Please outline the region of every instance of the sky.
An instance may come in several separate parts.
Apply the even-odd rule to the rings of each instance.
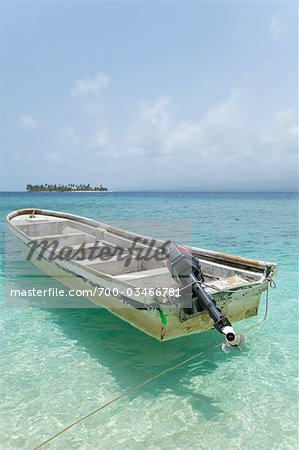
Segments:
[[[1,190],[22,192],[27,184],[87,183],[107,186],[112,190],[288,191],[297,189],[298,151],[298,108],[297,3],[285,1],[109,1],[1,1]]]

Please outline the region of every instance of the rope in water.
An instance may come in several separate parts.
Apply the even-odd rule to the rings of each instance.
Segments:
[[[71,428],[78,424],[114,403],[119,400],[125,397],[130,395],[134,392],[146,385],[161,377],[166,374],[184,365],[216,348],[220,347],[223,343],[220,343],[196,354],[154,375],[143,382],[119,395],[113,398],[105,404],[100,406],[94,410],[87,414],[74,421],[58,432],[47,439],[37,446],[31,450],[37,450],[49,443],[59,436],[67,431]],[[265,311],[263,318],[258,322],[254,324],[245,330],[245,334],[250,330],[259,325],[266,320],[268,313],[269,294],[268,296],[270,279],[268,283],[266,292]]]
[[[275,282],[273,282],[275,284],[271,284],[272,282],[274,280],[270,280],[269,278],[266,291],[265,310],[263,318],[259,321],[246,329],[245,331],[246,333],[250,330],[263,323],[266,319],[268,314],[269,306],[269,286],[275,288],[276,286]]]
[[[81,422],[107,407],[119,400],[129,395],[158,378],[175,369],[180,367],[189,362],[206,353],[210,350],[215,349],[223,344],[218,344],[206,350],[192,356],[181,362],[177,364],[154,375],[143,382],[120,395],[115,397],[103,405],[97,408],[91,412],[80,418],[71,423],[63,429],[40,444],[32,449],[35,450],[40,449],[40,448],[68,430],[76,425]]]

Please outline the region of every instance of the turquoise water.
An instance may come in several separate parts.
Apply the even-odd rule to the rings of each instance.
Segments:
[[[267,321],[252,330],[248,344],[242,353],[232,351],[227,357],[218,349],[208,349],[221,341],[221,336],[214,331],[174,341],[160,343],[136,330],[103,310],[69,309],[11,308],[5,306],[4,273],[4,221],[1,225],[1,245],[2,292],[0,308],[0,367],[1,371],[0,388],[1,409],[0,424],[0,449],[31,449],[68,424],[163,369],[167,368],[202,350],[208,350],[201,357],[171,372],[77,425],[43,448],[56,449],[151,449],[210,448],[257,449],[297,449],[297,331],[298,271],[297,194],[283,193],[206,194],[198,193],[121,193],[99,194],[1,193],[1,217],[12,210],[24,207],[37,207],[67,211],[106,221],[131,220],[192,220],[193,245],[278,262],[277,288],[270,291],[270,308]],[[255,322],[256,318],[238,323],[239,331]],[[258,317],[263,315],[264,299]]]

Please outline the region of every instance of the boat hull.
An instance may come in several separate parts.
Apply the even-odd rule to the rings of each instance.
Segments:
[[[139,309],[133,306],[125,295],[99,295],[98,288],[107,288],[111,293],[114,288],[118,288],[120,293],[128,286],[125,282],[102,273],[96,273],[86,267],[81,267],[68,260],[61,261],[50,259],[46,251],[43,256],[31,254],[30,260],[38,269],[59,281],[71,289],[87,293],[83,295],[97,307],[103,307],[115,315],[141,331],[159,340],[168,340],[206,331],[213,328],[213,322],[207,312],[198,312],[187,317],[182,316],[182,308],[178,305],[171,306],[163,304],[161,308]],[[257,315],[261,295],[268,288],[269,273],[274,274],[276,264],[263,262],[205,250],[193,248],[192,253],[199,257],[204,257],[203,264],[216,265],[221,277],[222,263],[244,269],[244,276],[249,273],[248,270],[255,270],[260,274],[254,282],[231,288],[221,289],[211,294],[216,304],[221,310],[224,315],[234,322]],[[13,226],[11,220],[20,215],[37,212],[31,209],[13,212],[7,218],[8,227],[22,244],[27,258],[30,251],[30,238]],[[66,213],[60,213],[52,211],[38,210],[39,214],[69,219],[90,226],[104,226],[99,222]],[[116,232],[117,237],[121,235],[128,239],[135,235],[126,231],[110,227],[110,231]]]
[[[82,274],[75,274],[64,268],[59,264],[44,258],[39,261],[35,256],[30,260],[37,268],[71,289],[86,292],[85,297],[98,307],[103,307],[121,319],[143,332],[159,340],[168,340],[177,338],[196,333],[200,333],[208,330],[213,329],[213,322],[206,311],[195,315],[186,320],[182,320],[179,308],[174,307],[170,308],[163,308],[163,312],[167,320],[167,324],[163,325],[158,309],[137,309],[129,305],[123,304],[120,305],[119,299],[111,296],[93,294],[94,287],[101,288],[107,288],[112,290],[115,285],[105,279],[95,280],[91,277],[87,278]],[[257,315],[260,300],[262,292],[267,289],[267,281],[254,286],[242,287],[236,290],[223,292],[219,292],[213,295],[216,304],[226,316],[230,317],[230,320],[234,322]],[[25,245],[25,250],[28,254],[28,249]]]

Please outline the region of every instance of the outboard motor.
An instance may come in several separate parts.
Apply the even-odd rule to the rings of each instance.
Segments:
[[[202,285],[203,280],[203,276],[198,258],[193,257],[189,250],[172,241],[167,241],[164,245],[166,260],[166,264],[173,278],[184,288],[188,287],[192,288],[192,295],[196,300],[196,304],[197,310],[206,310],[214,322],[214,326],[218,332],[224,334],[226,343],[222,345],[222,348],[225,353],[229,352],[231,346],[241,346],[245,344],[245,335],[241,335],[237,336],[228,318],[222,314],[220,310],[217,308],[211,295],[206,292]]]

